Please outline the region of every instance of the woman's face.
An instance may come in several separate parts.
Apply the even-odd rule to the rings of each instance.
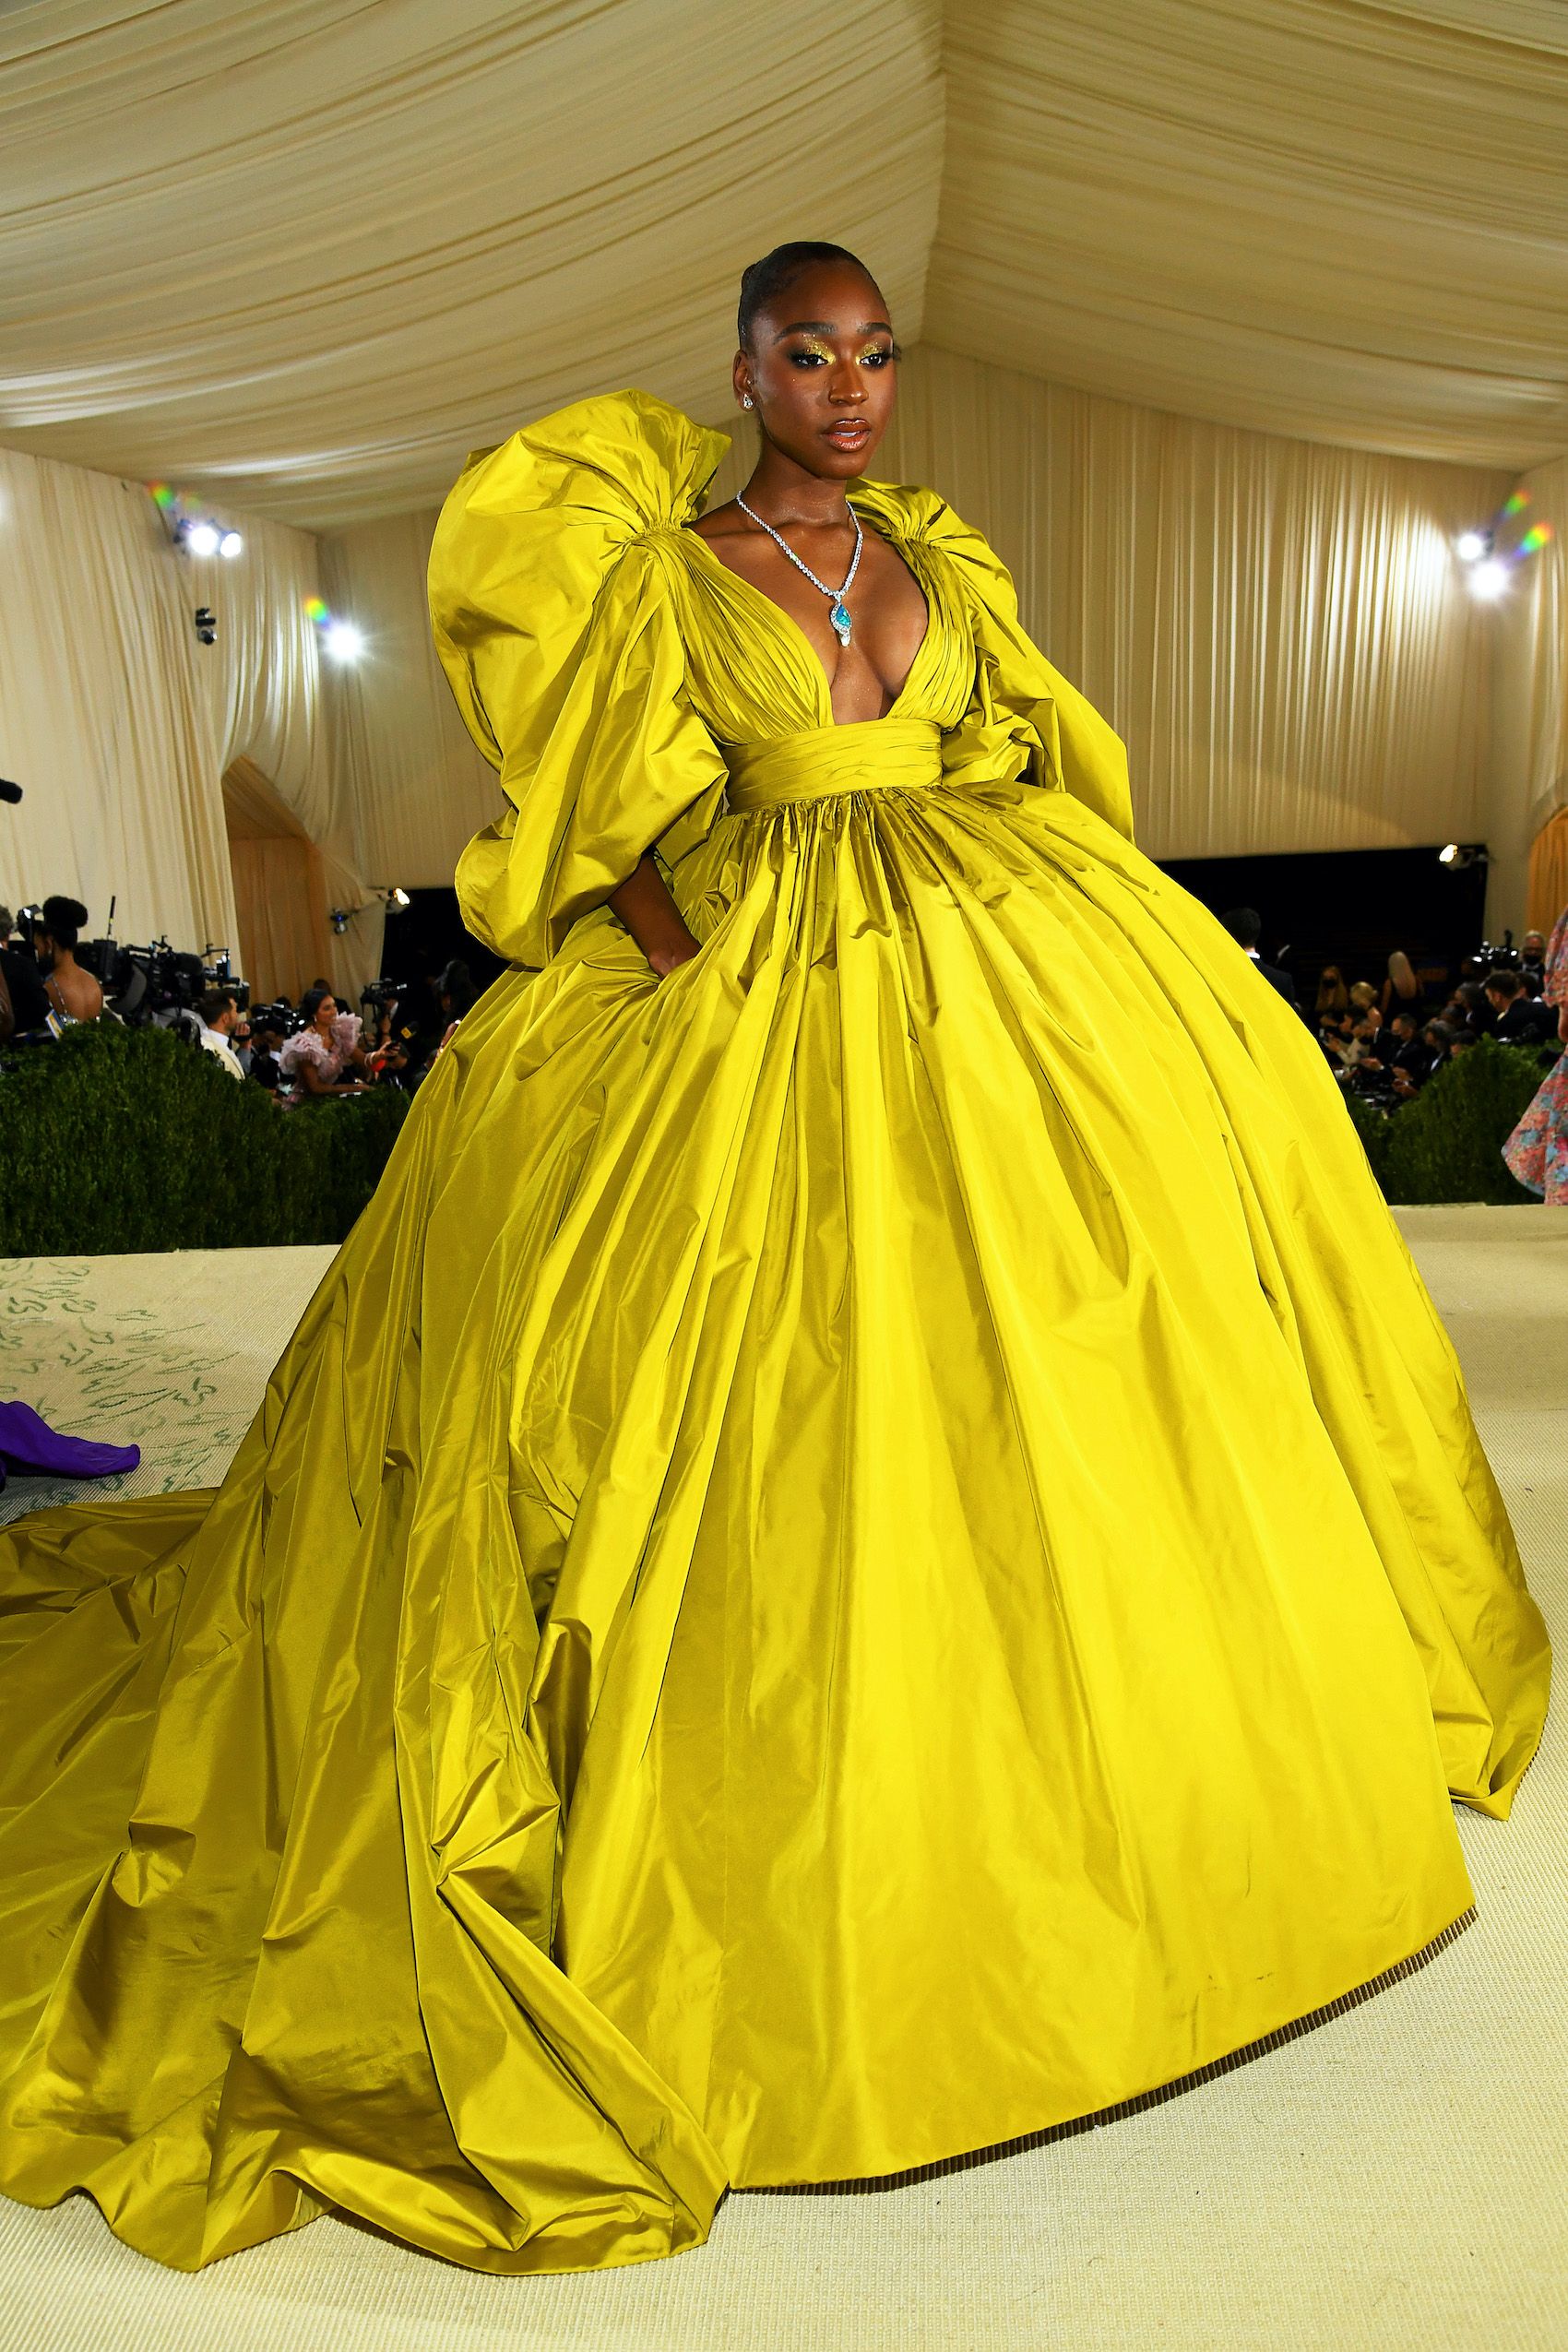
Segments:
[[[338,1010],[335,999],[329,995],[325,997],[317,1008],[315,1017],[315,1025],[324,1032],[330,1028]]]
[[[875,285],[858,267],[844,263],[817,263],[802,270],[752,322],[752,344],[736,354],[732,376],[738,399],[751,396],[766,439],[819,480],[849,480],[861,475],[885,435],[895,404],[897,353],[885,305]]]

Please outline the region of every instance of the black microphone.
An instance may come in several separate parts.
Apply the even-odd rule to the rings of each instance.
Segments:
[[[19,802],[23,797],[22,788],[11,781],[0,778],[0,802],[11,803]]]

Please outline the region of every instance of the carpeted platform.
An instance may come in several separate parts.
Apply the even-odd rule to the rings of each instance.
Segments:
[[[85,2199],[42,2215],[0,2201],[0,2344],[6,2352],[98,2352],[105,2345],[207,2352],[1215,2352],[1236,2346],[1265,2352],[1549,2352],[1568,2342],[1568,1755],[1562,1703],[1508,1825],[1460,1815],[1479,1921],[1422,1971],[1320,2030],[1189,2095],[1113,2125],[894,2191],[731,2197],[707,2247],[671,2261],[592,2277],[502,2283],[447,2267],[331,2219],[190,2278],[167,2273],[120,2246]],[[329,1252],[303,1250],[34,1262],[7,1267],[0,1316],[0,1396],[24,1396],[62,1426],[144,1446],[144,1465],[118,1491],[159,1491],[219,1477]],[[1568,1217],[1542,1207],[1400,1210],[1400,1221],[1458,1347],[1483,1439],[1505,1491],[1534,1586],[1562,1645],[1568,1600]],[[74,1491],[38,1481],[0,1497],[4,1516]]]

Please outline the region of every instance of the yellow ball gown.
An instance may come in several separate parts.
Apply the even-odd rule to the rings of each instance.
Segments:
[[[187,2268],[341,2207],[417,2247],[490,2272],[587,2268],[664,2254],[702,2240],[725,2186],[829,2180],[918,2166],[1129,2101],[1289,2028],[1429,1950],[1472,1906],[1449,1799],[1504,1815],[1542,1727],[1549,1652],[1450,1346],[1313,1039],[1217,921],[1134,847],[1122,743],[1022,635],[1005,570],[933,493],[866,482],[849,495],[924,590],[928,635],[888,718],[835,727],[824,672],[800,630],[690,529],[725,442],[649,397],[577,403],[471,462],[445,508],[431,563],[438,644],[510,805],[461,861],[466,919],[510,960],[418,1098],[382,1185],[319,1288],[220,1490],[41,1512],[4,1533],[0,2186],[37,2204],[84,2187],[131,2244]],[[605,899],[653,843],[701,951],[660,984]]]

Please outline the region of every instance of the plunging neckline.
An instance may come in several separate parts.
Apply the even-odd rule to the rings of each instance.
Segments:
[[[886,710],[876,720],[838,722],[832,709],[832,683],[819,652],[794,616],[765,591],[724,562],[708,540],[689,523],[680,527],[703,551],[726,578],[760,601],[798,642],[814,671],[822,680],[830,729],[845,725],[876,725],[895,717],[931,644],[935,623],[934,603],[930,590],[895,542],[869,517],[861,516],[862,528],[872,529],[900,562],[921,596],[926,616],[923,634],[901,684]]]

